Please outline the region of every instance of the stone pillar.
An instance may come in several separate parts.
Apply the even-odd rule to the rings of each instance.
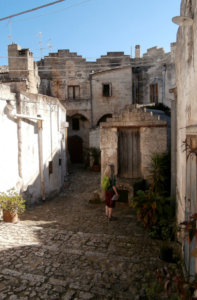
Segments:
[[[118,135],[117,128],[102,128],[101,126],[100,133],[100,139],[101,159],[101,178],[102,178],[104,171],[107,165],[107,164],[111,163],[114,164],[115,170],[115,174],[117,174],[118,170]]]

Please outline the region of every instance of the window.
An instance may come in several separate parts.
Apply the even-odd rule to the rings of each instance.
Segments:
[[[72,130],[79,130],[80,129],[79,122],[79,118],[73,118],[72,121]]]
[[[71,99],[79,99],[80,95],[80,86],[78,85],[74,85],[72,86],[68,86],[68,98]]]
[[[112,91],[111,84],[103,84],[103,97],[111,97],[112,95]]]
[[[154,84],[151,84],[150,87],[150,103],[158,103],[158,83]]]

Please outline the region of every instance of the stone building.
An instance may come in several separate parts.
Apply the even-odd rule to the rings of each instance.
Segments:
[[[139,56],[138,52],[136,54],[136,58],[132,60],[133,86],[133,103],[143,104],[156,103],[160,103],[164,104],[169,107],[171,107],[171,96],[168,90],[175,86],[176,79],[175,76],[175,59],[176,43],[171,43],[171,52],[167,53],[161,48],[154,47],[147,50],[147,54],[146,52],[141,59]],[[138,45],[136,50],[139,51],[140,46]]]
[[[9,46],[9,71],[5,67],[0,74],[0,129],[1,127],[0,136],[1,143],[0,154],[0,191],[4,191],[13,187],[22,192],[28,203],[33,203],[41,199],[43,200],[58,193],[62,188],[67,171],[67,134],[66,109],[57,98],[50,97],[45,95],[38,94],[39,79],[36,65],[33,61],[33,54],[27,49],[22,49],[17,45],[14,44]]]
[[[118,176],[118,188],[120,189],[128,190],[131,197],[132,193],[132,186],[135,181],[141,179],[150,180],[150,174],[149,174],[151,158],[153,153],[162,153],[167,151],[167,122],[164,120],[160,120],[160,117],[151,113],[153,112],[147,112],[145,108],[140,107],[140,105],[129,105],[116,114],[115,114],[105,122],[100,124],[100,133],[101,163],[101,177],[107,164],[113,163],[115,167],[115,172]]]
[[[38,93],[39,83],[40,85],[40,79],[38,73],[38,68],[36,63],[34,60],[32,52],[28,49],[22,49],[19,45],[15,44],[8,45],[8,68],[1,67],[0,78],[0,82],[10,86],[13,91],[19,90],[22,91],[26,91],[32,93]]]
[[[196,1],[190,0],[181,0],[181,17],[187,17],[185,18],[179,18],[178,22],[180,26],[178,30],[177,39],[176,64],[176,78],[177,92],[175,89],[175,97],[177,94],[177,129],[176,133],[177,137],[177,168],[176,177],[177,215],[178,223],[189,220],[192,215],[197,212],[197,139],[197,123],[196,119],[197,113],[197,95],[196,91],[197,73],[197,59],[196,55],[197,51],[197,5]],[[197,260],[190,254],[196,246],[196,237],[194,237],[191,244],[189,245],[187,240],[182,239],[183,249],[186,267],[188,271],[193,276],[197,270]]]
[[[97,134],[97,141],[93,133],[94,139],[89,140],[91,130],[110,117],[119,110],[130,104],[139,104],[162,103],[170,107],[171,105],[171,95],[168,90],[175,86],[175,53],[176,43],[171,43],[171,53],[165,53],[163,49],[159,49],[156,47],[149,49],[141,58],[140,51],[140,46],[136,45],[136,54],[134,59],[122,52],[110,52],[93,62],[88,62],[80,56],[67,50],[59,50],[58,53],[51,53],[38,63],[39,74],[41,79],[40,87],[39,89],[41,93],[59,98],[67,110],[69,125],[69,148],[72,155],[72,160],[83,158],[83,148],[89,147],[93,142],[98,145],[99,134]],[[74,154],[74,149],[78,149],[78,153]]]

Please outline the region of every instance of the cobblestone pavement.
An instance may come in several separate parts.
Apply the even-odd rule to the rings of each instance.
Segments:
[[[142,299],[143,287],[148,277],[155,277],[155,269],[164,265],[159,258],[159,252],[158,241],[151,240],[141,226],[137,223],[135,214],[127,204],[118,203],[114,211],[115,221],[108,222],[104,214],[104,204],[90,204],[89,200],[92,192],[99,187],[99,174],[81,169],[76,169],[69,177],[67,186],[60,196],[55,199],[27,210],[18,223],[14,224],[0,222],[0,299],[13,300],[18,299],[22,300],[35,299],[61,299],[65,300],[76,299]]]

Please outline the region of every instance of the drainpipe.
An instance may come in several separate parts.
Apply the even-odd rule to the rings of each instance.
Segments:
[[[154,78],[154,103],[157,104],[156,99],[157,101],[157,78]],[[159,102],[159,101],[158,100],[158,102]]]
[[[21,119],[19,116],[17,119],[17,128],[18,144],[18,173],[20,178],[22,178],[22,141],[21,124]],[[16,94],[16,110],[19,115],[21,112],[21,103],[20,94],[18,91]],[[11,113],[11,112],[9,109],[8,111]]]
[[[162,86],[162,104],[164,104],[165,92],[165,82],[166,68],[166,64],[164,64],[162,68],[163,77]]]
[[[42,133],[42,124],[43,120],[41,116],[37,116],[37,117],[29,115],[21,114],[21,104],[20,93],[16,93],[16,100],[17,98],[16,109],[17,113],[15,112],[14,107],[14,106],[8,103],[7,102],[8,115],[13,118],[17,118],[17,125],[18,145],[18,173],[21,179],[22,177],[22,138],[21,127],[22,119],[30,119],[37,120],[38,131],[38,135],[39,165],[40,174],[41,188],[41,192],[43,202],[45,199],[45,192],[44,179],[43,158],[43,154]]]
[[[42,136],[43,128],[43,120],[37,120],[38,130],[38,139],[39,155],[39,163],[40,175],[41,191],[42,196],[42,200],[45,201],[45,193],[44,176],[43,159],[43,140]]]
[[[94,73],[94,71],[91,71],[90,75],[89,73],[90,85],[90,99],[91,113],[91,128],[93,128],[93,99],[92,84],[92,76]]]
[[[53,141],[52,126],[52,113],[53,109],[50,103],[50,140],[51,154],[51,160],[52,162],[53,152]]]

